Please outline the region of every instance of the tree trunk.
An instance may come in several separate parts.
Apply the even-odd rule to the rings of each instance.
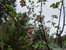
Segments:
[[[60,48],[62,48],[62,38],[60,34],[58,35],[57,36],[57,43]]]

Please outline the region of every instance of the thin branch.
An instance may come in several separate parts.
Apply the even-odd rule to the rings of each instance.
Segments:
[[[60,10],[59,19],[57,31],[56,35],[58,35],[58,31],[60,26],[61,16],[62,9],[62,5],[61,3],[61,8],[58,10]]]
[[[42,0],[41,1],[41,5],[40,12],[40,16],[42,16]]]
[[[40,17],[40,22],[41,20],[40,24],[41,22],[42,32],[44,34],[40,34],[43,36],[45,42],[48,49],[49,50],[50,50],[50,46],[49,48],[48,43],[45,35],[44,28],[43,26],[41,16],[42,18],[42,0],[41,1],[41,6]]]
[[[65,23],[65,9],[64,4],[64,0],[62,0],[63,10],[63,16],[64,14],[63,19],[63,26],[61,31],[60,33],[61,35],[64,29]]]

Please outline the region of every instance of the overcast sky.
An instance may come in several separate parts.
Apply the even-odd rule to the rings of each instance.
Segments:
[[[58,0],[47,0],[46,5],[43,6],[43,13],[42,13],[45,17],[45,21],[51,20],[51,15],[59,15],[59,10],[57,9],[50,8],[50,5],[55,2],[60,1]],[[24,7],[22,8],[19,3],[20,0],[17,0],[16,3],[17,4],[16,11],[19,12],[17,13],[22,12],[22,13],[28,11],[26,7]],[[39,13],[38,12],[40,9],[40,7],[36,8],[35,7],[35,11],[38,15]],[[50,31],[50,33],[54,33],[56,29],[52,28]],[[54,19],[54,22],[58,22],[58,20],[56,19]],[[46,26],[51,26],[51,24],[47,24],[46,22]],[[66,31],[65,32],[66,28],[66,26],[63,33],[64,35]],[[62,21],[63,17],[61,20],[61,27],[63,22]],[[66,3],[64,3],[65,5],[65,9],[66,7]],[[66,0],[63,1],[66,2]],[[37,0],[34,1],[36,2]],[[32,20],[31,23],[33,22]],[[28,4],[28,3],[27,2],[27,4]],[[63,15],[63,14],[62,13],[62,15]]]

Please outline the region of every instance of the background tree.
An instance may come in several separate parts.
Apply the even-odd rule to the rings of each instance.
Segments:
[[[56,36],[57,40],[58,46],[62,48],[62,40],[61,35],[63,32],[65,24],[65,9],[64,4],[64,0],[61,1],[56,3],[56,4],[54,3],[50,6],[54,8],[58,8],[58,7],[61,2],[61,8],[58,10],[60,10],[59,19],[57,30]],[[60,25],[61,17],[62,7],[63,9],[63,25],[61,30],[60,31],[59,33]]]
[[[3,40],[3,43],[4,43],[3,48],[4,50],[7,50],[8,49],[8,46],[11,46],[11,47],[13,50],[18,50],[18,49],[26,49],[26,48],[23,48],[23,46],[22,47],[20,46],[21,45],[21,40],[24,40],[22,44],[25,44],[27,46],[26,44],[27,44],[27,41],[25,41],[25,39],[24,38],[27,38],[28,39],[26,36],[27,36],[27,34],[25,28],[27,27],[25,25],[26,25],[27,21],[28,21],[28,17],[27,16],[26,13],[22,14],[22,17],[21,14],[20,15],[16,13],[14,5],[15,5],[15,0],[14,1],[11,0],[11,1],[10,0],[6,0],[4,4],[4,1],[0,1],[0,4],[1,5],[0,8],[1,8],[1,12],[0,13],[1,13],[1,15],[4,15],[4,17],[6,17],[6,18],[3,19],[3,20],[6,20],[5,22],[7,23],[3,23],[4,26],[5,28],[2,28],[5,29],[5,31],[3,30],[2,31],[4,31],[3,37],[2,37],[3,39],[2,40]],[[2,22],[2,18],[0,18]],[[6,17],[6,15],[8,16]],[[18,15],[18,17],[16,17]],[[25,28],[23,26],[25,26]],[[19,48],[19,47],[21,47],[21,48]],[[7,20],[8,17],[8,20]],[[11,6],[11,5],[13,5]],[[15,19],[15,18],[17,18]],[[14,20],[12,21],[12,20]],[[22,21],[24,21],[22,22]],[[13,29],[11,30],[11,29]],[[24,33],[22,34],[22,33]],[[24,43],[24,42],[26,42]],[[14,44],[16,44],[14,45]],[[5,14],[5,15],[4,14]],[[20,17],[19,16],[20,16]],[[18,18],[18,19],[17,19]],[[20,19],[19,18],[20,18]],[[1,27],[2,27],[2,26]],[[8,42],[9,42],[9,43]],[[19,46],[19,47],[18,47]],[[25,47],[25,46],[24,47]]]

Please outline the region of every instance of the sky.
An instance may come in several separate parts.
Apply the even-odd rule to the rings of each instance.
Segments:
[[[59,15],[59,11],[56,7],[56,9],[50,8],[50,6],[52,3],[56,3],[57,1],[61,1],[59,0],[47,0],[46,5],[43,6],[42,9],[43,7],[43,12],[41,13],[45,16],[45,20],[44,18],[45,22],[47,22],[47,21],[52,19],[51,16],[54,15]],[[22,13],[28,11],[28,9],[27,9],[25,5],[25,7],[21,7],[19,1],[21,0],[16,0],[17,7],[16,8],[17,13],[21,12]],[[52,28],[51,25],[51,23],[46,23],[45,24],[46,26],[51,27],[51,28],[50,33],[51,34],[55,32],[56,32],[56,30],[53,26]],[[40,11],[40,7],[36,8],[35,9],[36,14],[40,14],[37,12]],[[62,25],[63,21],[62,23],[63,18],[61,16],[61,28],[62,26]],[[58,20],[59,19],[53,19],[55,20],[52,22],[56,22],[57,24]],[[66,28],[66,26],[62,35],[64,35],[66,31],[65,32]],[[66,7],[66,3],[64,3],[65,8]],[[31,24],[33,21],[30,21]],[[29,5],[28,1],[27,4]],[[36,3],[37,0],[35,0]],[[66,0],[63,1],[66,2]],[[66,13],[66,10],[65,11]],[[62,15],[63,17],[63,14]],[[33,0],[33,1],[34,1],[34,0]]]

